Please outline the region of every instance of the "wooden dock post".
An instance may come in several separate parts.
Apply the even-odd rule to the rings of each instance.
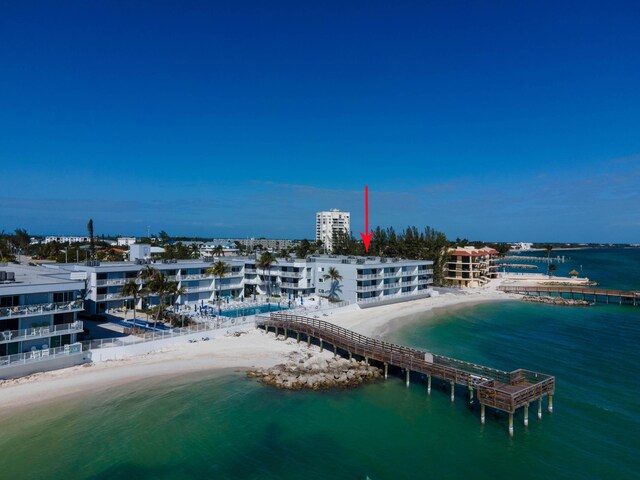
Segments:
[[[549,413],[553,413],[553,396],[550,392],[550,394],[548,394],[548,411]]]
[[[323,346],[323,341],[324,340],[320,339],[320,352],[322,352],[324,347]]]
[[[528,426],[529,405],[528,404],[524,406],[524,425],[525,427]]]
[[[428,375],[427,378],[427,395],[430,395],[431,393],[431,384],[432,380],[431,375]]]
[[[300,342],[300,332],[297,332],[297,344],[301,343]]]
[[[365,358],[365,364],[367,368],[369,365],[368,357],[366,355]]]
[[[410,369],[407,368],[406,371],[406,387],[409,387],[410,385]],[[385,369],[386,371],[386,368]]]
[[[349,351],[348,353],[349,357],[349,361],[353,360],[352,359],[352,352]]]
[[[278,332],[279,328],[276,326],[274,326],[274,330],[275,338],[279,337],[278,336]]]
[[[513,437],[514,433],[513,422],[513,414],[511,411],[509,414],[509,433],[510,437]]]
[[[473,404],[474,396],[473,389],[472,385],[469,385],[469,403],[472,404]]]
[[[537,413],[538,419],[542,419],[542,397],[538,398],[538,411]]]
[[[385,362],[384,365],[384,376],[385,380],[387,379],[388,375],[388,363]]]
[[[307,347],[309,348],[311,344],[311,336],[307,334]]]
[[[454,402],[455,396],[455,382],[451,381],[451,402]]]
[[[481,404],[481,415],[480,420],[481,418],[481,424],[484,425],[485,423],[485,404]]]
[[[284,328],[284,335],[286,341],[288,338],[288,332],[287,328]]]
[[[334,359],[337,355],[337,347],[338,346],[334,345]]]

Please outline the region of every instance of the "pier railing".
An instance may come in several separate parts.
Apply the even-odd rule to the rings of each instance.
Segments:
[[[271,327],[294,331],[333,345],[348,352],[365,358],[438,378],[454,384],[464,385],[471,389],[476,387],[481,403],[510,413],[545,394],[552,394],[555,387],[555,380],[553,376],[520,369],[512,372],[508,372],[434,354],[430,352],[403,346],[368,337],[323,320],[277,312],[268,317],[257,317],[257,326],[267,329]]]

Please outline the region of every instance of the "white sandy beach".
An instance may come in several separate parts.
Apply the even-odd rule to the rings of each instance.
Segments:
[[[100,362],[32,375],[20,379],[0,381],[0,395],[1,403],[5,409],[71,397],[79,394],[162,376],[174,377],[190,373],[238,368],[269,367],[283,362],[290,353],[308,349],[303,341],[298,345],[294,339],[276,341],[273,334],[267,335],[262,331],[252,329],[243,335],[215,338],[206,342],[180,343],[163,350],[120,360]],[[360,309],[353,304],[318,317],[369,336],[382,337],[389,331],[416,320],[419,315],[434,310],[485,302],[502,301],[520,298],[495,291],[496,283],[486,288],[443,293],[433,297],[389,305]],[[311,346],[315,353],[320,354],[318,347]],[[332,356],[326,350],[323,355]]]

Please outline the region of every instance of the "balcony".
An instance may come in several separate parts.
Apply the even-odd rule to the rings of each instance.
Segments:
[[[0,369],[10,367],[31,363],[44,361],[62,357],[66,357],[74,355],[82,355],[82,343],[73,343],[75,344],[66,345],[62,347],[43,349],[30,352],[0,357]]]
[[[0,344],[13,342],[33,340],[38,338],[42,338],[70,334],[75,333],[79,333],[83,331],[83,321],[76,321],[71,323],[49,326],[44,326],[18,330],[7,330],[0,333]]]
[[[96,282],[96,286],[112,286],[122,285],[126,284],[129,280],[134,280],[137,284],[141,283],[139,279],[133,278],[128,279],[126,278],[118,278],[114,279],[107,279],[97,280]]]
[[[96,301],[118,300],[131,299],[134,297],[130,296],[126,296],[128,297],[123,296],[121,292],[119,293],[97,294],[96,295]]]
[[[378,273],[374,273],[376,274],[358,274],[356,278],[359,280],[376,279],[378,279],[382,277],[382,274]]]
[[[304,276],[302,272],[282,271],[277,274],[282,278],[301,278]]]
[[[402,272],[398,271],[394,271],[396,272],[385,272],[384,275],[385,278],[391,277],[395,277],[399,275]]]
[[[0,307],[0,319],[45,315],[84,310],[83,301],[79,300],[74,301],[53,303],[27,305],[8,307]]]
[[[201,286],[197,287],[186,287],[185,290],[186,293],[210,292],[211,292],[215,291],[214,290],[213,286]],[[229,284],[225,287],[230,288]]]
[[[368,286],[358,286],[356,287],[356,291],[361,292],[367,292],[372,291],[381,290],[382,288],[376,285],[372,285]]]

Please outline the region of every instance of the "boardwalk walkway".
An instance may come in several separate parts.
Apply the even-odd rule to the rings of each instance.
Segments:
[[[455,385],[462,385],[469,389],[471,401],[475,388],[481,408],[481,422],[485,422],[485,407],[491,407],[509,414],[509,433],[513,435],[513,415],[517,408],[525,408],[525,425],[528,425],[528,407],[531,402],[538,400],[538,416],[541,417],[541,401],[544,396],[548,396],[548,409],[552,412],[552,398],[555,388],[555,380],[553,376],[521,369],[510,372],[503,371],[371,338],[322,320],[278,312],[272,313],[270,317],[257,317],[257,326],[268,331],[273,328],[277,336],[281,329],[285,336],[295,333],[299,342],[302,335],[306,336],[308,345],[315,338],[323,349],[326,343],[333,345],[335,355],[339,349],[347,353],[350,358],[354,355],[362,356],[367,363],[372,361],[381,364],[384,368],[386,379],[389,365],[405,369],[407,386],[409,386],[410,372],[416,372],[427,376],[427,393],[431,394],[431,377],[450,383],[451,387],[451,400],[454,401]]]
[[[552,295],[575,299],[576,298],[594,303],[617,303],[621,305],[627,305],[640,306],[640,292],[616,290],[597,289],[584,287],[562,286],[554,286],[550,285],[544,286],[507,286],[503,285],[498,287],[499,290],[509,293],[516,293],[526,295],[535,295],[540,296],[545,295],[552,296]]]

